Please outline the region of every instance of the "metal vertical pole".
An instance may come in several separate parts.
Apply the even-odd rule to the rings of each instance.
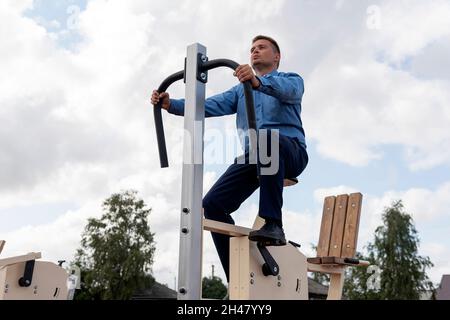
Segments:
[[[194,44],[188,47],[185,71],[186,89],[185,93],[184,134],[181,213],[179,260],[178,299],[183,300],[201,300],[202,264],[202,235],[203,231],[202,222],[203,167],[204,110],[205,96],[205,81],[199,81],[198,66],[199,54],[206,56],[206,48],[199,44]]]

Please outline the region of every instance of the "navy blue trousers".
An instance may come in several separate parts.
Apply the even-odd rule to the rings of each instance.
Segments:
[[[284,179],[297,177],[303,172],[307,165],[308,161],[308,156],[306,151],[297,138],[292,138],[279,134],[279,169],[274,175],[259,175],[260,170],[263,165],[261,163],[255,164],[249,164],[248,161],[244,164],[239,164],[236,158],[234,162],[218,180],[204,197],[203,202],[204,214],[207,219],[218,221],[231,224],[235,224],[233,219],[230,214],[236,211],[245,200],[254,193],[256,189],[260,188],[259,207],[259,216],[265,219],[270,218],[282,221],[282,214],[281,210],[283,203],[283,198],[282,198]],[[229,236],[216,233],[212,233],[212,237],[227,279],[229,281]],[[269,155],[271,151],[269,147]]]

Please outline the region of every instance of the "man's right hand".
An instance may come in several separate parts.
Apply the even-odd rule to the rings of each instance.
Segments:
[[[151,97],[151,103],[156,106],[160,101],[161,100],[162,100],[162,104],[161,107],[166,110],[168,110],[170,106],[170,98],[169,94],[165,92],[161,93],[160,93],[156,90],[154,90]]]

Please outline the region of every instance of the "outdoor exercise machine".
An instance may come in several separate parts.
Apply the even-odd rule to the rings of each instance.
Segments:
[[[10,257],[11,258],[0,259],[0,300],[69,300],[73,298],[73,291],[70,287],[69,275],[64,268],[51,262],[41,261],[35,261],[41,258],[41,252],[33,252],[25,255]],[[0,255],[4,247],[5,241],[0,240]]]
[[[157,90],[161,93],[167,91],[170,85],[179,80],[184,79],[185,85],[184,138],[180,230],[178,285],[178,300],[201,300],[203,233],[203,229],[232,236],[230,240],[230,272],[229,295],[230,300],[241,299],[308,299],[308,283],[307,272],[321,272],[330,274],[330,282],[328,299],[341,299],[345,267],[350,266],[367,266],[368,262],[354,259],[356,249],[362,198],[360,193],[325,198],[319,243],[316,258],[307,259],[299,250],[299,245],[290,241],[285,247],[267,247],[262,244],[249,241],[248,236],[253,229],[259,229],[264,223],[263,219],[257,218],[251,229],[210,220],[203,218],[202,207],[205,100],[205,86],[208,80],[208,71],[220,67],[227,67],[235,70],[240,64],[228,59],[209,60],[204,46],[198,43],[188,46],[184,70],[175,73],[164,80]],[[169,167],[168,161],[160,102],[154,107],[154,117],[161,168]],[[249,132],[257,132],[252,87],[250,81],[243,83]],[[248,134],[250,158],[256,156],[257,144],[257,134]],[[296,179],[285,179],[285,186],[289,186],[297,183]]]

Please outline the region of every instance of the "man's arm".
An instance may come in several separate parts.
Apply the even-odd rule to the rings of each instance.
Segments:
[[[304,85],[303,80],[298,74],[292,73],[286,73],[285,76],[275,76],[269,75],[266,77],[257,77],[261,85],[255,89],[262,92],[266,94],[274,97],[285,103],[290,104],[297,104],[301,103],[303,92],[304,94]]]
[[[304,92],[304,87],[303,80],[297,73],[284,73],[283,76],[275,76],[269,75],[265,77],[256,76],[252,68],[248,65],[240,65],[236,70],[234,75],[237,76],[240,82],[251,81],[253,89],[274,97],[287,104],[296,104],[301,103],[302,96]]]
[[[233,114],[236,113],[238,100],[237,87],[234,87],[229,90],[225,92],[211,97],[205,100],[205,117],[215,117]],[[184,116],[185,99],[170,99],[170,106],[168,110],[169,113],[181,116]]]

